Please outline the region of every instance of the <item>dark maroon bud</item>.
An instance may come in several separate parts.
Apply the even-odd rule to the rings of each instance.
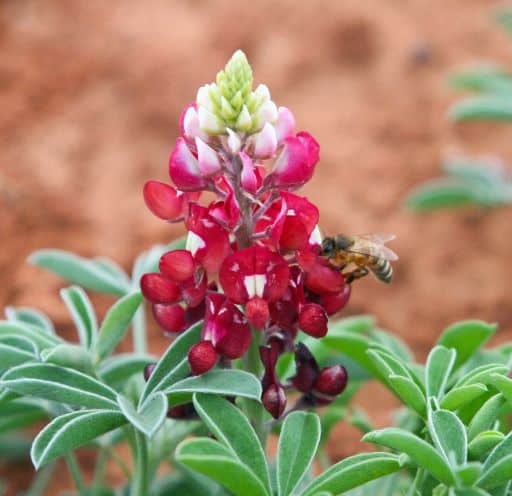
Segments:
[[[186,420],[194,418],[197,416],[195,409],[192,403],[187,403],[185,404],[179,405],[172,407],[168,410],[167,416],[168,418]]]
[[[147,364],[144,368],[143,374],[145,382],[146,381],[148,381],[156,366],[156,364]]]
[[[278,378],[275,371],[275,367],[278,359],[283,350],[283,344],[281,340],[277,338],[273,338],[269,340],[269,346],[261,346],[259,349],[261,360],[264,366],[265,372],[262,381],[262,386],[265,390],[270,384],[279,383]]]
[[[219,357],[211,342],[207,341],[201,341],[190,348],[188,355],[189,364],[193,375],[200,375],[208,371],[215,366]]]
[[[322,369],[315,382],[314,387],[315,391],[325,396],[335,397],[342,393],[347,384],[348,376],[346,369],[342,366],[336,365],[328,367]]]
[[[296,348],[295,356],[296,370],[296,374],[292,379],[292,383],[297,390],[307,393],[307,392],[311,391],[319,373],[319,367],[314,357],[309,350],[303,343],[299,343]]]
[[[277,420],[283,413],[286,406],[286,397],[285,392],[283,387],[277,384],[270,384],[264,392],[262,396],[262,402],[266,410]]]

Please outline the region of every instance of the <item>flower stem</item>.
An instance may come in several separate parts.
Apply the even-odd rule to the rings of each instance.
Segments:
[[[253,426],[263,447],[265,448],[268,431],[267,426],[265,423],[265,411],[261,403],[251,400],[245,400],[245,409],[247,414],[250,419]],[[258,377],[260,377],[262,372],[262,364],[259,355],[259,348],[262,336],[260,332],[253,330],[253,337],[250,348],[244,358],[244,366],[245,370],[254,374]]]
[[[68,467],[70,473],[74,482],[76,488],[81,496],[86,496],[86,488],[75,456],[73,452],[71,452],[66,455],[66,460]]]
[[[148,448],[145,436],[139,431],[134,429],[134,442],[133,447],[134,469],[135,473],[131,485],[130,496],[147,496],[149,493],[148,462]]]
[[[135,353],[145,353],[147,346],[146,333],[145,310],[143,302],[135,314],[133,321],[133,345]]]
[[[93,478],[92,489],[92,494],[99,493],[103,484],[108,458],[108,450],[102,446],[99,451],[97,459]]]

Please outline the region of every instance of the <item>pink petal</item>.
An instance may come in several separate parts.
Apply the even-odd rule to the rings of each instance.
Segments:
[[[179,288],[176,283],[175,283],[166,276],[159,273],[150,273],[142,276],[140,284],[142,292],[146,299],[153,303],[174,303],[180,299],[180,293]]]
[[[253,157],[260,159],[267,159],[273,157],[276,151],[277,147],[277,141],[276,132],[273,125],[267,122],[261,131],[254,135],[254,148]]]
[[[197,106],[194,102],[184,109],[180,117],[180,128],[181,134],[190,140],[192,140],[197,137],[206,140],[208,139],[208,135],[201,130],[199,124],[199,120],[197,110]]]
[[[201,304],[205,297],[207,288],[207,278],[204,272],[198,276],[195,275],[187,280],[182,282],[180,289],[182,297],[186,304],[190,307],[195,307]]]
[[[295,128],[295,119],[293,114],[288,108],[284,107],[279,107],[278,112],[278,119],[275,127],[278,143],[282,144],[284,140],[290,136],[292,136]]]
[[[177,141],[169,160],[169,175],[177,188],[186,191],[195,191],[203,189],[207,184],[201,175],[196,158],[193,155],[187,145],[185,139],[180,137]]]
[[[303,132],[296,135],[295,137],[291,136],[285,139],[283,150],[275,162],[271,176],[274,185],[284,187],[297,187],[305,183],[310,180],[313,174],[315,166],[318,161],[319,146],[312,136],[307,133]]]
[[[197,150],[198,158],[198,166],[201,173],[205,177],[213,175],[220,171],[222,168],[219,158],[216,152],[202,140],[196,137],[195,140]]]
[[[253,162],[251,158],[245,152],[241,152],[240,157],[242,162],[241,183],[242,187],[247,191],[253,194],[255,194],[259,185],[258,184],[258,180]]]
[[[190,252],[186,250],[176,250],[165,253],[160,259],[159,266],[161,272],[176,282],[181,282],[191,278],[194,273],[196,266],[196,264]]]
[[[143,192],[144,198],[146,204],[153,214],[162,219],[171,221],[180,216],[183,210],[183,204],[184,198],[183,194],[179,193],[171,186],[158,181],[148,181],[144,186]]]

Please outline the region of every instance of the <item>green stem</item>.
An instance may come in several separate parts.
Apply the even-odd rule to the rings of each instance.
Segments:
[[[135,353],[145,353],[147,349],[146,325],[145,316],[145,312],[144,303],[142,303],[139,308],[135,314],[133,321],[133,345]]]
[[[27,491],[26,496],[41,496],[44,494],[47,487],[52,477],[56,467],[56,463],[54,462],[47,465],[41,470],[37,473],[31,486],[29,490]],[[2,489],[0,486],[0,494],[3,494],[1,490]]]
[[[264,448],[266,445],[266,439],[268,434],[268,430],[265,424],[265,410],[261,403],[251,400],[245,400],[245,409],[247,414],[250,419],[255,430]],[[260,377],[262,373],[262,365],[259,354],[259,347],[261,343],[262,335],[259,331],[253,331],[253,338],[249,349],[244,358],[244,367],[246,371],[253,373],[256,377]]]
[[[409,489],[407,496],[416,496],[420,494],[418,489],[419,485],[423,482],[424,474],[424,470],[422,469],[418,469],[412,484]]]
[[[108,451],[105,447],[101,447],[96,462],[95,470],[93,478],[92,490],[92,494],[95,494],[99,492],[103,485],[108,457]]]
[[[80,496],[86,496],[86,487],[83,480],[76,458],[73,452],[71,452],[66,455],[66,459],[69,471]]]
[[[135,471],[131,486],[130,496],[148,496],[149,492],[148,461],[148,450],[147,441],[144,435],[139,431],[134,429],[134,436],[135,438],[133,454],[134,462],[134,471]]]

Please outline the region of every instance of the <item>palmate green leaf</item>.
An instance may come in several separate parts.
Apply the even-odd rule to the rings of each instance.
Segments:
[[[310,483],[300,496],[316,496],[318,493],[327,492],[337,495],[370,481],[398,471],[401,467],[398,456],[388,453],[377,452],[356,455],[345,459],[331,467]]]
[[[12,334],[7,334],[0,337],[0,372],[29,361],[33,361],[37,359],[34,348],[34,344],[30,341],[23,337],[19,337]]]
[[[30,363],[15,367],[6,372],[0,381],[0,385],[16,393],[83,407],[96,408],[117,409],[116,394],[112,389],[93,378],[76,370],[45,363]]]
[[[116,262],[109,258],[105,257],[95,257],[90,260],[95,264],[102,270],[109,273],[116,279],[123,282],[127,287],[131,284],[131,281],[127,274],[121,266]]]
[[[469,443],[468,452],[470,457],[474,459],[482,460],[505,438],[504,434],[499,431],[484,431],[475,436],[475,438]]]
[[[228,449],[232,456],[250,469],[261,482],[269,494],[271,493],[269,473],[265,454],[257,435],[246,416],[235,406],[221,397],[201,394],[194,394],[194,405],[197,412],[203,421],[217,439],[221,443]]]
[[[168,410],[168,406],[167,397],[162,393],[157,393],[148,401],[139,412],[132,403],[124,396],[118,394],[117,401],[121,411],[132,425],[148,437],[153,437],[163,424],[166,418]]]
[[[124,416],[119,411],[99,410],[82,410],[60,416],[47,425],[37,436],[32,444],[31,455],[32,461],[36,469],[50,461],[59,457],[82,445],[86,444],[101,435],[117,428],[126,423]]]
[[[44,268],[77,285],[94,291],[121,296],[125,294],[130,290],[125,281],[115,278],[111,271],[104,268],[101,264],[97,263],[92,260],[81,257],[66,251],[53,249],[38,250],[30,256],[28,262]]]
[[[277,487],[279,496],[287,496],[293,493],[294,489],[299,485],[309,469],[319,445],[321,432],[319,417],[315,413],[297,412],[293,412],[287,416],[283,423],[281,430],[278,447],[277,460]]]
[[[471,384],[454,388],[449,391],[443,398],[440,403],[441,408],[444,409],[454,411],[477,398],[487,392],[487,388],[484,384],[476,383],[475,384]]]
[[[91,349],[95,341],[98,328],[96,315],[89,299],[83,289],[77,286],[73,286],[61,290],[60,294],[68,309],[71,315],[79,336],[80,343],[87,349]]]
[[[492,466],[507,456],[512,455],[512,432],[502,439],[500,443],[496,445],[485,461],[484,466],[485,471],[489,470]]]
[[[227,369],[222,369],[218,370],[213,370],[205,374],[186,378],[175,383],[163,391],[168,397],[171,404],[174,405],[185,403],[191,401],[193,393],[199,393],[212,394],[224,396],[232,396],[248,398],[259,402],[261,397],[261,382],[257,377],[250,373],[241,370]]]
[[[394,428],[388,428],[371,432],[367,434],[363,437],[363,441],[381,445],[408,455],[418,466],[425,469],[441,482],[451,486],[454,482],[454,476],[448,463],[430,444],[411,433],[402,429]]]
[[[502,394],[497,394],[488,399],[476,413],[472,419],[468,427],[468,438],[471,442],[478,434],[491,428],[501,412],[502,408],[506,401]]]
[[[457,496],[492,496],[488,492],[482,489],[475,487],[470,487],[468,488],[455,489],[454,491],[454,495]]]
[[[362,334],[372,331],[375,327],[375,318],[371,315],[358,315],[335,320],[329,323],[329,335],[335,335],[339,332],[352,332]]]
[[[369,331],[370,337],[374,339],[377,343],[381,345],[399,359],[407,363],[414,361],[412,352],[405,342],[398,337],[387,331],[380,329],[373,329]]]
[[[39,351],[43,349],[58,345],[64,342],[62,339],[55,335],[48,333],[39,327],[33,326],[29,324],[18,322],[0,321],[0,335],[13,335],[24,338],[33,343]]]
[[[512,452],[494,463],[486,469],[484,468],[484,472],[477,482],[479,486],[489,490],[509,482],[512,478]]]
[[[468,487],[473,486],[482,473],[482,464],[478,462],[469,462],[455,469],[456,478],[459,486]]]
[[[447,462],[455,467],[464,465],[467,460],[467,433],[464,425],[460,420],[453,412],[446,410],[437,410],[429,413],[428,425],[429,431],[435,445],[444,456]]]
[[[84,372],[91,375],[93,370],[92,358],[91,354],[85,349],[78,345],[66,344],[60,344],[55,347],[46,349],[41,352],[41,359],[45,362],[50,363],[64,367],[70,368]]]
[[[142,404],[149,396],[153,392],[164,390],[179,380],[187,376],[190,371],[187,355],[190,347],[199,341],[201,332],[203,325],[202,321],[195,324],[181,334],[174,340],[160,359],[157,364],[145,386],[141,394],[140,403]]]
[[[443,396],[446,386],[456,359],[456,351],[453,349],[449,349],[440,345],[436,345],[428,355],[425,372],[425,377],[426,393],[428,397],[433,397],[438,399]]]
[[[512,380],[507,377],[503,375],[497,374],[491,374],[490,377],[492,383],[503,395],[509,404],[512,406]]]
[[[114,355],[102,361],[98,368],[97,372],[103,382],[104,382],[112,387],[115,387],[126,382],[130,377],[136,374],[142,374],[145,366],[152,363],[156,363],[156,358],[150,355],[140,354],[125,353]]]
[[[367,353],[370,348],[374,349],[380,349],[377,343],[370,339],[352,332],[341,331],[331,334],[329,334],[321,340],[321,344],[337,352],[344,353],[382,382],[387,385],[386,377],[376,365],[371,357]],[[386,351],[384,347],[382,350]]]
[[[489,324],[483,321],[477,320],[468,320],[456,323],[445,329],[438,340],[438,344],[448,348],[456,349],[457,355],[454,366],[455,371],[463,364],[497,331],[497,324]]]
[[[42,329],[50,334],[55,334],[55,329],[53,324],[49,318],[42,311],[27,307],[14,307],[10,306],[5,308],[5,314],[8,321],[26,323]]]
[[[178,446],[175,456],[178,462],[196,471],[209,477],[223,486],[235,495],[240,496],[270,496],[270,492],[265,487],[261,481],[249,467],[236,458],[231,451],[220,443],[210,439],[201,438],[184,441]]]
[[[3,435],[7,432],[23,428],[34,424],[48,417],[45,409],[33,403],[33,402],[21,399],[12,401],[2,406],[0,410],[0,435]]]
[[[474,120],[508,121],[512,120],[512,105],[510,95],[497,93],[482,96],[467,98],[456,104],[449,110],[449,117],[456,122]]]
[[[426,417],[426,402],[425,397],[422,391],[412,379],[406,377],[394,375],[390,375],[388,379],[389,381],[389,385],[403,402],[420,416],[424,418]]]
[[[457,387],[473,384],[479,383],[487,385],[492,385],[494,381],[493,377],[496,373],[502,375],[508,373],[508,367],[504,365],[500,364],[487,364],[478,367],[472,370],[460,378],[454,386]]]
[[[116,302],[109,310],[103,321],[99,331],[98,337],[95,348],[97,354],[101,360],[109,355],[116,347],[122,339],[142,301],[142,294],[138,291],[127,295]]]

